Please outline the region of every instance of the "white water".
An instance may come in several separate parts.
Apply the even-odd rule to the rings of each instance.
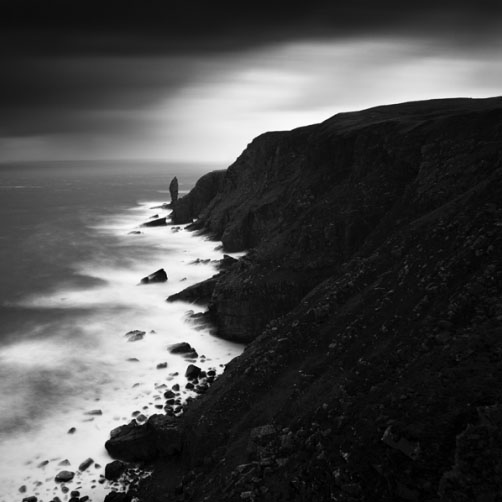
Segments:
[[[179,383],[186,398],[184,371],[189,363],[180,356],[170,354],[166,349],[172,343],[187,341],[207,360],[195,363],[204,369],[214,368],[221,372],[223,365],[242,351],[242,346],[216,338],[206,329],[195,328],[186,317],[187,310],[202,310],[184,303],[166,303],[166,297],[215,273],[215,263],[193,264],[197,258],[216,260],[223,256],[216,243],[182,229],[176,232],[172,227],[138,228],[138,224],[157,214],[164,217],[165,211],[151,208],[161,202],[147,201],[123,214],[87,222],[100,237],[114,236],[115,244],[84,262],[75,265],[78,272],[104,280],[100,285],[85,289],[60,289],[50,294],[25,298],[19,304],[27,308],[72,310],[77,314],[34,327],[29,337],[24,332],[18,342],[0,348],[0,372],[2,387],[9,390],[0,401],[3,431],[0,435],[0,502],[11,502],[35,494],[41,502],[48,502],[56,495],[63,501],[70,497],[61,490],[65,485],[71,490],[78,490],[93,501],[102,501],[109,488],[106,483],[98,483],[110,458],[103,447],[110,430],[131,420],[134,410],[147,415],[162,413],[163,393],[175,383]],[[138,285],[138,280],[160,268],[166,269],[169,281],[162,284]],[[73,481],[62,485],[54,482],[54,477],[61,469],[77,472]],[[130,343],[124,334],[137,329],[147,332],[143,340]],[[94,464],[82,473],[77,467],[90,456],[100,467]],[[168,363],[167,369],[157,369],[157,363]],[[128,234],[133,230],[141,230],[141,235]],[[101,410],[101,415],[88,414],[93,410]],[[69,466],[57,465],[67,458]],[[74,435],[66,432],[72,427],[76,428]],[[27,491],[21,494],[18,489],[24,485]]]

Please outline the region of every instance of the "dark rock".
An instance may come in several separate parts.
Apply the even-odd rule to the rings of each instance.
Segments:
[[[141,279],[140,283],[143,284],[157,283],[166,282],[168,279],[167,275],[164,269],[160,269],[155,272]]]
[[[146,333],[145,331],[137,330],[133,330],[128,332],[123,336],[127,337],[129,342],[133,342],[137,341],[142,340],[144,336]]]
[[[211,298],[219,276],[216,275],[206,280],[191,286],[175,294],[171,295],[167,298],[167,302],[181,301],[199,304],[207,304]]]
[[[60,471],[55,477],[55,481],[58,482],[66,482],[70,481],[74,478],[75,474],[74,472],[68,471]]]
[[[238,260],[230,256],[231,255],[224,254],[222,259],[220,260],[219,267],[222,269],[227,269],[232,266],[238,262]]]
[[[37,502],[38,500],[39,499],[35,496],[30,496],[22,499],[22,502]]]
[[[76,432],[76,428],[75,427],[71,427],[67,432],[69,434],[74,434]]]
[[[159,369],[163,369],[167,368],[168,365],[167,362],[165,362],[157,364],[156,368]]]
[[[194,352],[194,349],[189,343],[185,342],[181,342],[169,346],[168,351],[173,354],[179,354],[183,355],[188,354]]]
[[[194,380],[194,379],[198,378],[201,373],[201,368],[195,365],[191,364],[187,367],[185,374],[185,377],[190,380]]]
[[[118,460],[108,463],[105,467],[105,478],[109,480],[116,481],[125,471],[127,467],[127,464]]]
[[[91,458],[87,458],[86,460],[82,462],[79,466],[79,470],[82,471],[84,471],[91,466],[94,462],[95,461]]]
[[[142,224],[141,226],[146,227],[152,227],[165,226],[167,225],[166,218],[167,217],[164,217],[149,221],[148,221]]]
[[[139,235],[143,232],[139,231],[131,231],[127,234],[132,235]]]
[[[171,418],[164,415],[152,415],[144,425],[138,425],[133,422],[116,429],[113,435],[105,444],[106,449],[112,457],[128,461],[139,461],[152,460],[158,457],[171,456],[181,452],[181,432],[176,421]]]
[[[179,189],[178,185],[178,181],[176,177],[174,177],[171,181],[169,187],[170,194],[171,198],[171,206],[175,204],[178,200],[178,189]]]
[[[120,492],[112,491],[105,496],[104,502],[131,502],[133,498],[130,494],[124,492]]]

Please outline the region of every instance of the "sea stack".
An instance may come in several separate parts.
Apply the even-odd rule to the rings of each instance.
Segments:
[[[177,202],[178,198],[178,182],[177,177],[174,177],[171,181],[169,187],[170,194],[171,198],[171,204],[175,204]]]

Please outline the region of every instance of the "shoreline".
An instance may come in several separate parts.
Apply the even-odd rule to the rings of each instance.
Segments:
[[[164,357],[160,354],[157,357],[159,361],[151,367],[151,376],[156,383],[152,387],[151,392],[147,389],[140,391],[134,391],[133,394],[143,394],[143,404],[139,403],[141,402],[122,403],[122,407],[136,406],[137,410],[132,413],[131,420],[140,423],[146,423],[148,417],[156,413],[165,413],[166,411],[171,414],[180,413],[185,401],[191,399],[200,393],[204,393],[208,386],[222,369],[221,357],[223,356],[222,348],[227,346],[230,351],[236,350],[236,348],[230,348],[230,344],[217,342],[217,347],[214,359],[211,353],[207,350],[213,337],[208,326],[195,326],[195,320],[189,318],[186,314],[193,306],[186,304],[178,306],[172,312],[179,312],[180,319],[175,324],[182,323],[186,328],[180,332],[178,336],[170,334],[164,343],[165,345],[164,350],[173,343],[184,341],[184,337],[187,331],[195,333],[202,333],[202,337],[207,337],[206,341],[200,343],[200,350],[196,357],[194,353],[190,359],[186,359],[181,355],[169,354],[166,350],[167,360],[179,359],[172,368],[173,363],[161,361]],[[60,473],[66,470],[75,474],[69,482],[52,482],[54,486],[53,496],[57,497],[57,493],[61,493],[60,497],[64,497],[69,496],[70,492],[78,491],[79,493],[77,500],[82,499],[87,501],[86,497],[90,496],[90,500],[100,500],[92,495],[93,487],[84,480],[89,472],[94,477],[93,485],[107,487],[102,496],[114,489],[127,489],[123,484],[116,484],[113,480],[109,482],[105,480],[103,473],[98,477],[99,470],[104,469],[105,465],[100,458],[95,461],[91,458],[87,460],[83,458],[72,466],[61,465],[58,471]],[[33,496],[45,501],[52,500],[57,500],[57,498],[52,499],[43,493],[50,491],[51,482],[49,477],[46,481],[37,486],[30,488],[30,481],[19,485],[20,490],[18,492],[20,499],[26,499],[33,502]],[[187,234],[181,242],[188,239],[194,248],[190,254],[193,256],[195,252],[197,257],[192,261],[184,259],[185,267],[191,267],[192,270],[197,272],[197,277],[199,277],[202,270],[212,266],[212,261],[204,260],[205,256],[197,251],[197,241],[192,234]],[[139,337],[133,340],[126,335],[132,330],[122,332],[123,342],[125,342],[124,349],[133,349],[136,347],[140,348],[142,343],[148,343],[148,339],[158,345],[159,341],[159,336],[164,336],[148,330],[146,326],[138,326],[143,330],[141,338],[145,338],[146,342],[143,342]],[[100,402],[90,406],[88,411],[87,419],[84,412],[84,421],[91,423],[103,422],[102,415],[110,412],[106,410],[111,406],[101,399]],[[186,387],[187,382],[181,373],[181,366],[185,372],[187,365],[194,363],[207,373],[200,377],[199,382],[193,381]],[[157,296],[159,302],[164,302],[166,295],[161,293],[158,284],[146,284],[137,287],[142,289],[142,294],[145,290],[142,288],[149,288],[145,291],[151,290],[149,297],[153,297]],[[162,239],[169,238],[169,235],[176,233],[179,241],[179,236],[183,236],[186,232],[175,225],[166,225],[164,229],[168,234],[163,236]],[[81,434],[79,425],[73,419],[67,424],[68,438]],[[40,465],[45,473],[54,462],[49,460],[43,460],[47,455],[42,453],[40,457],[41,464]],[[124,361],[124,369],[137,367],[137,358],[126,359]],[[69,479],[70,475],[63,473],[60,479]],[[135,235],[127,235],[124,239],[135,239]],[[166,396],[168,391],[174,392],[173,396]],[[216,247],[217,243],[211,243],[210,248]],[[185,280],[180,283],[180,289],[185,284]],[[134,288],[139,281],[141,277],[138,276]],[[79,297],[79,293],[75,292],[75,298]],[[43,301],[50,303],[50,298]],[[144,223],[142,219],[136,223]],[[178,389],[174,391],[172,391],[173,386]],[[118,342],[121,343],[120,338],[116,338]],[[180,257],[183,258],[181,254],[177,251]],[[196,334],[196,339],[201,336]],[[210,249],[206,244],[205,248]],[[73,297],[69,296],[72,302]],[[148,411],[144,410],[148,407]],[[160,398],[157,396],[164,396]]]

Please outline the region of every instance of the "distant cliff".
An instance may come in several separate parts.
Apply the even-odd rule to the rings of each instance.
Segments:
[[[459,99],[408,103],[337,115],[323,123],[286,132],[267,133],[255,139],[227,171],[212,175],[206,190],[199,186],[175,204],[174,217],[186,222],[198,217],[194,226],[222,240],[226,251],[249,250],[248,254],[199,289],[210,303],[209,312],[223,337],[251,343],[202,398],[192,403],[179,423],[183,436],[181,454],[156,464],[152,478],[138,492],[142,500],[269,501],[290,500],[313,501],[465,501],[498,500],[502,491],[502,199],[502,98],[481,100]],[[200,297],[192,287],[189,298]]]

